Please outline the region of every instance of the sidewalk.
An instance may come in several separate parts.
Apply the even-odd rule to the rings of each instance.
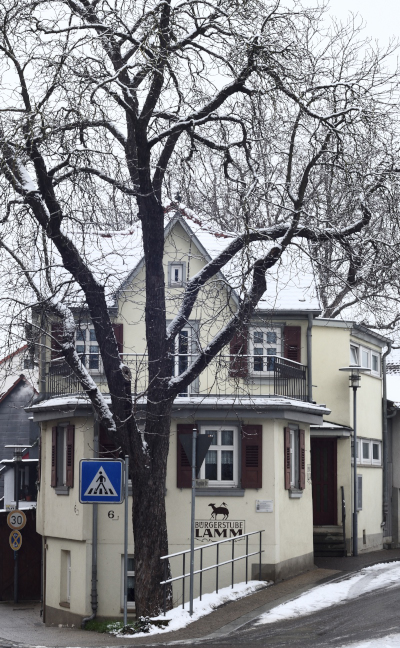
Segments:
[[[370,565],[389,561],[400,560],[400,550],[383,550],[354,557],[340,558],[315,558],[316,569],[263,589],[247,597],[223,605],[210,614],[191,624],[182,630],[134,639],[117,639],[107,634],[100,634],[75,628],[44,627],[39,614],[40,604],[22,604],[16,605],[0,602],[0,648],[11,647],[15,645],[26,646],[43,646],[62,648],[75,647],[143,645],[172,642],[190,642],[207,637],[215,639],[235,631],[269,609],[306,591],[317,585]]]

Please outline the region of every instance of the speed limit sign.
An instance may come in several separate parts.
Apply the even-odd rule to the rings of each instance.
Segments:
[[[23,528],[26,524],[26,516],[24,512],[20,510],[13,510],[8,514],[7,518],[7,522],[8,526],[12,529],[19,530]]]

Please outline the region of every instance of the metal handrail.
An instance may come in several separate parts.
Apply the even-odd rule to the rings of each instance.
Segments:
[[[344,552],[344,556],[347,557],[346,536],[345,521],[346,523],[346,508],[344,492],[344,488],[345,487],[341,486],[342,506],[342,518],[343,534]]]
[[[240,560],[246,559],[246,585],[248,581],[248,558],[255,555],[259,555],[259,580],[261,580],[261,554],[265,552],[262,549],[262,534],[265,530],[260,530],[234,537],[197,547],[193,551],[200,551],[200,569],[196,570],[192,573],[200,575],[200,600],[202,600],[202,577],[203,573],[212,569],[216,569],[216,593],[218,593],[219,577],[219,568],[228,564],[232,564],[231,581],[232,589],[234,585],[234,563]],[[164,599],[163,603],[164,613],[164,617],[166,614],[166,586],[171,583],[182,580],[182,607],[184,610],[185,604],[185,578],[190,577],[190,572],[186,573],[185,564],[186,554],[190,554],[191,549],[163,556],[159,559],[164,560],[164,580],[160,582],[164,589]],[[182,575],[166,579],[168,559],[177,557],[181,555],[183,560],[182,569]],[[210,566],[203,568],[203,550],[211,547],[216,547],[216,563]],[[228,542],[232,543],[232,558],[221,562],[219,560],[219,546]],[[245,555],[234,557],[234,543],[246,538],[246,550]],[[249,536],[259,534],[259,550],[249,553],[248,548],[248,544]]]

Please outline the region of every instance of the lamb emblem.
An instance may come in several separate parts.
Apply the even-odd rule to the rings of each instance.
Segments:
[[[210,503],[208,506],[212,507],[211,518],[212,519],[217,519],[218,514],[223,516],[222,520],[226,520],[229,516],[229,510],[225,507],[227,506],[225,502],[223,502],[220,507],[216,507],[214,503]]]

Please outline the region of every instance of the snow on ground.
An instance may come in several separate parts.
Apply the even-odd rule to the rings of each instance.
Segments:
[[[400,634],[393,634],[381,638],[377,638],[359,643],[354,643],[344,646],[338,648],[400,648]]]
[[[193,604],[194,612],[191,618],[189,614],[189,603],[185,603],[185,610],[181,605],[166,613],[166,616],[155,617],[155,619],[164,620],[170,620],[169,624],[164,629],[153,625],[149,633],[137,633],[130,635],[126,634],[112,633],[116,636],[125,638],[136,637],[141,637],[178,630],[185,627],[191,623],[210,613],[216,608],[224,603],[242,598],[263,588],[272,584],[272,582],[258,581],[250,581],[246,583],[235,584],[233,588],[227,587],[220,589],[218,595],[214,592],[210,594],[203,594],[201,602],[199,598],[194,599]]]
[[[390,563],[381,563],[364,569],[349,578],[316,587],[293,600],[289,601],[274,608],[270,611],[260,616],[257,622],[259,624],[265,624],[310,614],[334,605],[342,604],[349,600],[378,589],[400,586],[400,561]],[[395,645],[400,647],[400,640],[398,644],[387,644],[391,647]]]

